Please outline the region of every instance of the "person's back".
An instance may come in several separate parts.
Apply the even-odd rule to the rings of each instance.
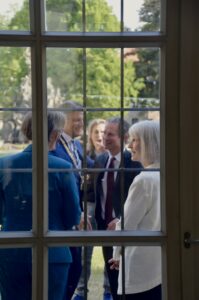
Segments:
[[[4,157],[0,159],[0,210],[2,231],[28,231],[32,230],[32,214],[33,210],[32,205],[33,200],[32,195],[32,176],[34,176],[32,168],[32,145],[29,145],[25,150],[15,155]],[[78,225],[80,221],[81,211],[79,204],[79,195],[76,184],[75,178],[70,169],[71,165],[62,159],[54,157],[49,151],[48,158],[49,166],[48,181],[49,192],[48,194],[49,208],[48,212],[49,220],[49,230],[65,230],[72,229],[73,225]],[[0,289],[3,300],[20,300],[31,299],[32,267],[32,251],[31,247],[23,248],[0,249]],[[59,247],[50,247],[48,250],[48,277],[49,283],[48,288],[49,296],[48,300],[62,300],[67,286],[68,271],[72,259],[69,247],[65,246]],[[60,131],[64,118],[61,113],[51,112],[48,115],[48,128],[49,150],[53,149]],[[27,138],[31,140],[32,134],[31,122],[32,116],[28,115],[24,122],[26,124],[25,131]],[[56,169],[55,173],[52,169]],[[13,274],[13,269],[16,270]]]

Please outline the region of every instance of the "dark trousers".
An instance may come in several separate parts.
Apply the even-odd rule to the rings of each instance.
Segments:
[[[144,292],[133,294],[126,294],[123,298],[120,294],[119,299],[121,300],[125,299],[126,300],[160,300],[162,299],[161,294],[161,285],[158,286],[150,290]]]
[[[110,264],[108,262],[113,256],[113,247],[108,247],[108,246],[102,248],[105,265],[109,281],[110,285],[110,288],[113,300],[118,300],[119,298],[118,294],[117,296],[118,282],[118,277],[119,271],[114,269],[115,270],[111,270],[110,268]],[[107,226],[105,222],[105,221],[102,220],[98,225],[98,229],[101,230],[106,230]]]
[[[105,265],[109,281],[110,285],[111,295],[112,293],[113,300],[115,300],[119,299],[118,294],[117,296],[118,282],[118,274],[119,274],[118,270],[111,270],[110,268],[110,264],[108,262],[113,256],[113,247],[104,247],[102,248],[103,252],[103,255],[105,263]]]
[[[66,298],[63,300],[70,300],[72,297],[78,284],[81,274],[82,269],[81,256],[81,247],[70,247],[71,254],[72,256],[72,260],[73,260],[70,266],[68,277],[68,283],[66,293]]]
[[[29,300],[33,297],[31,296],[32,290],[32,264],[27,262],[5,262],[4,264],[2,263],[0,267],[0,284],[1,300]],[[69,265],[68,263],[49,263],[48,283],[49,287],[48,292],[48,300],[63,300],[66,288],[68,275]]]

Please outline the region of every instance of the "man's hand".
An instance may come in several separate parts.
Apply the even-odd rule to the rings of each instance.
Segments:
[[[116,226],[116,224],[119,220],[120,219],[117,218],[113,219],[109,224],[108,223],[107,230],[115,230]]]
[[[110,269],[113,270],[114,269],[119,270],[119,260],[118,260],[111,258],[108,262],[110,265]]]
[[[79,231],[80,230],[84,230],[84,226],[85,222],[84,218],[84,214],[82,211],[80,222],[78,226]],[[92,230],[92,226],[90,222],[90,218],[92,217],[88,216],[87,217],[87,230]]]

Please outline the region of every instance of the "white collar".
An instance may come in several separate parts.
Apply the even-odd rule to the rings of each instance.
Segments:
[[[108,150],[109,156],[109,160],[113,157],[115,157],[116,161],[120,162],[121,160],[121,152],[120,152],[116,155],[112,155]]]

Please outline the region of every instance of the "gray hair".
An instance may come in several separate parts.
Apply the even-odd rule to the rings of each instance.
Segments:
[[[65,112],[66,116],[72,112],[77,111],[83,111],[83,105],[82,105],[76,101],[72,100],[67,100],[63,102],[60,106],[60,108],[62,108],[66,109]]]
[[[143,120],[145,121],[141,121],[134,124],[130,127],[129,132],[130,140],[132,137],[136,137],[140,139],[141,147],[141,160],[142,162],[147,161],[151,164],[155,163],[159,163],[160,159],[160,134],[159,121],[155,121]]]
[[[60,131],[63,129],[65,122],[65,115],[61,112],[54,111],[50,111],[49,113],[48,111],[48,142],[53,131]],[[31,141],[32,139],[32,112],[28,112],[25,116],[23,121],[22,123],[21,130],[24,135],[27,139]]]

